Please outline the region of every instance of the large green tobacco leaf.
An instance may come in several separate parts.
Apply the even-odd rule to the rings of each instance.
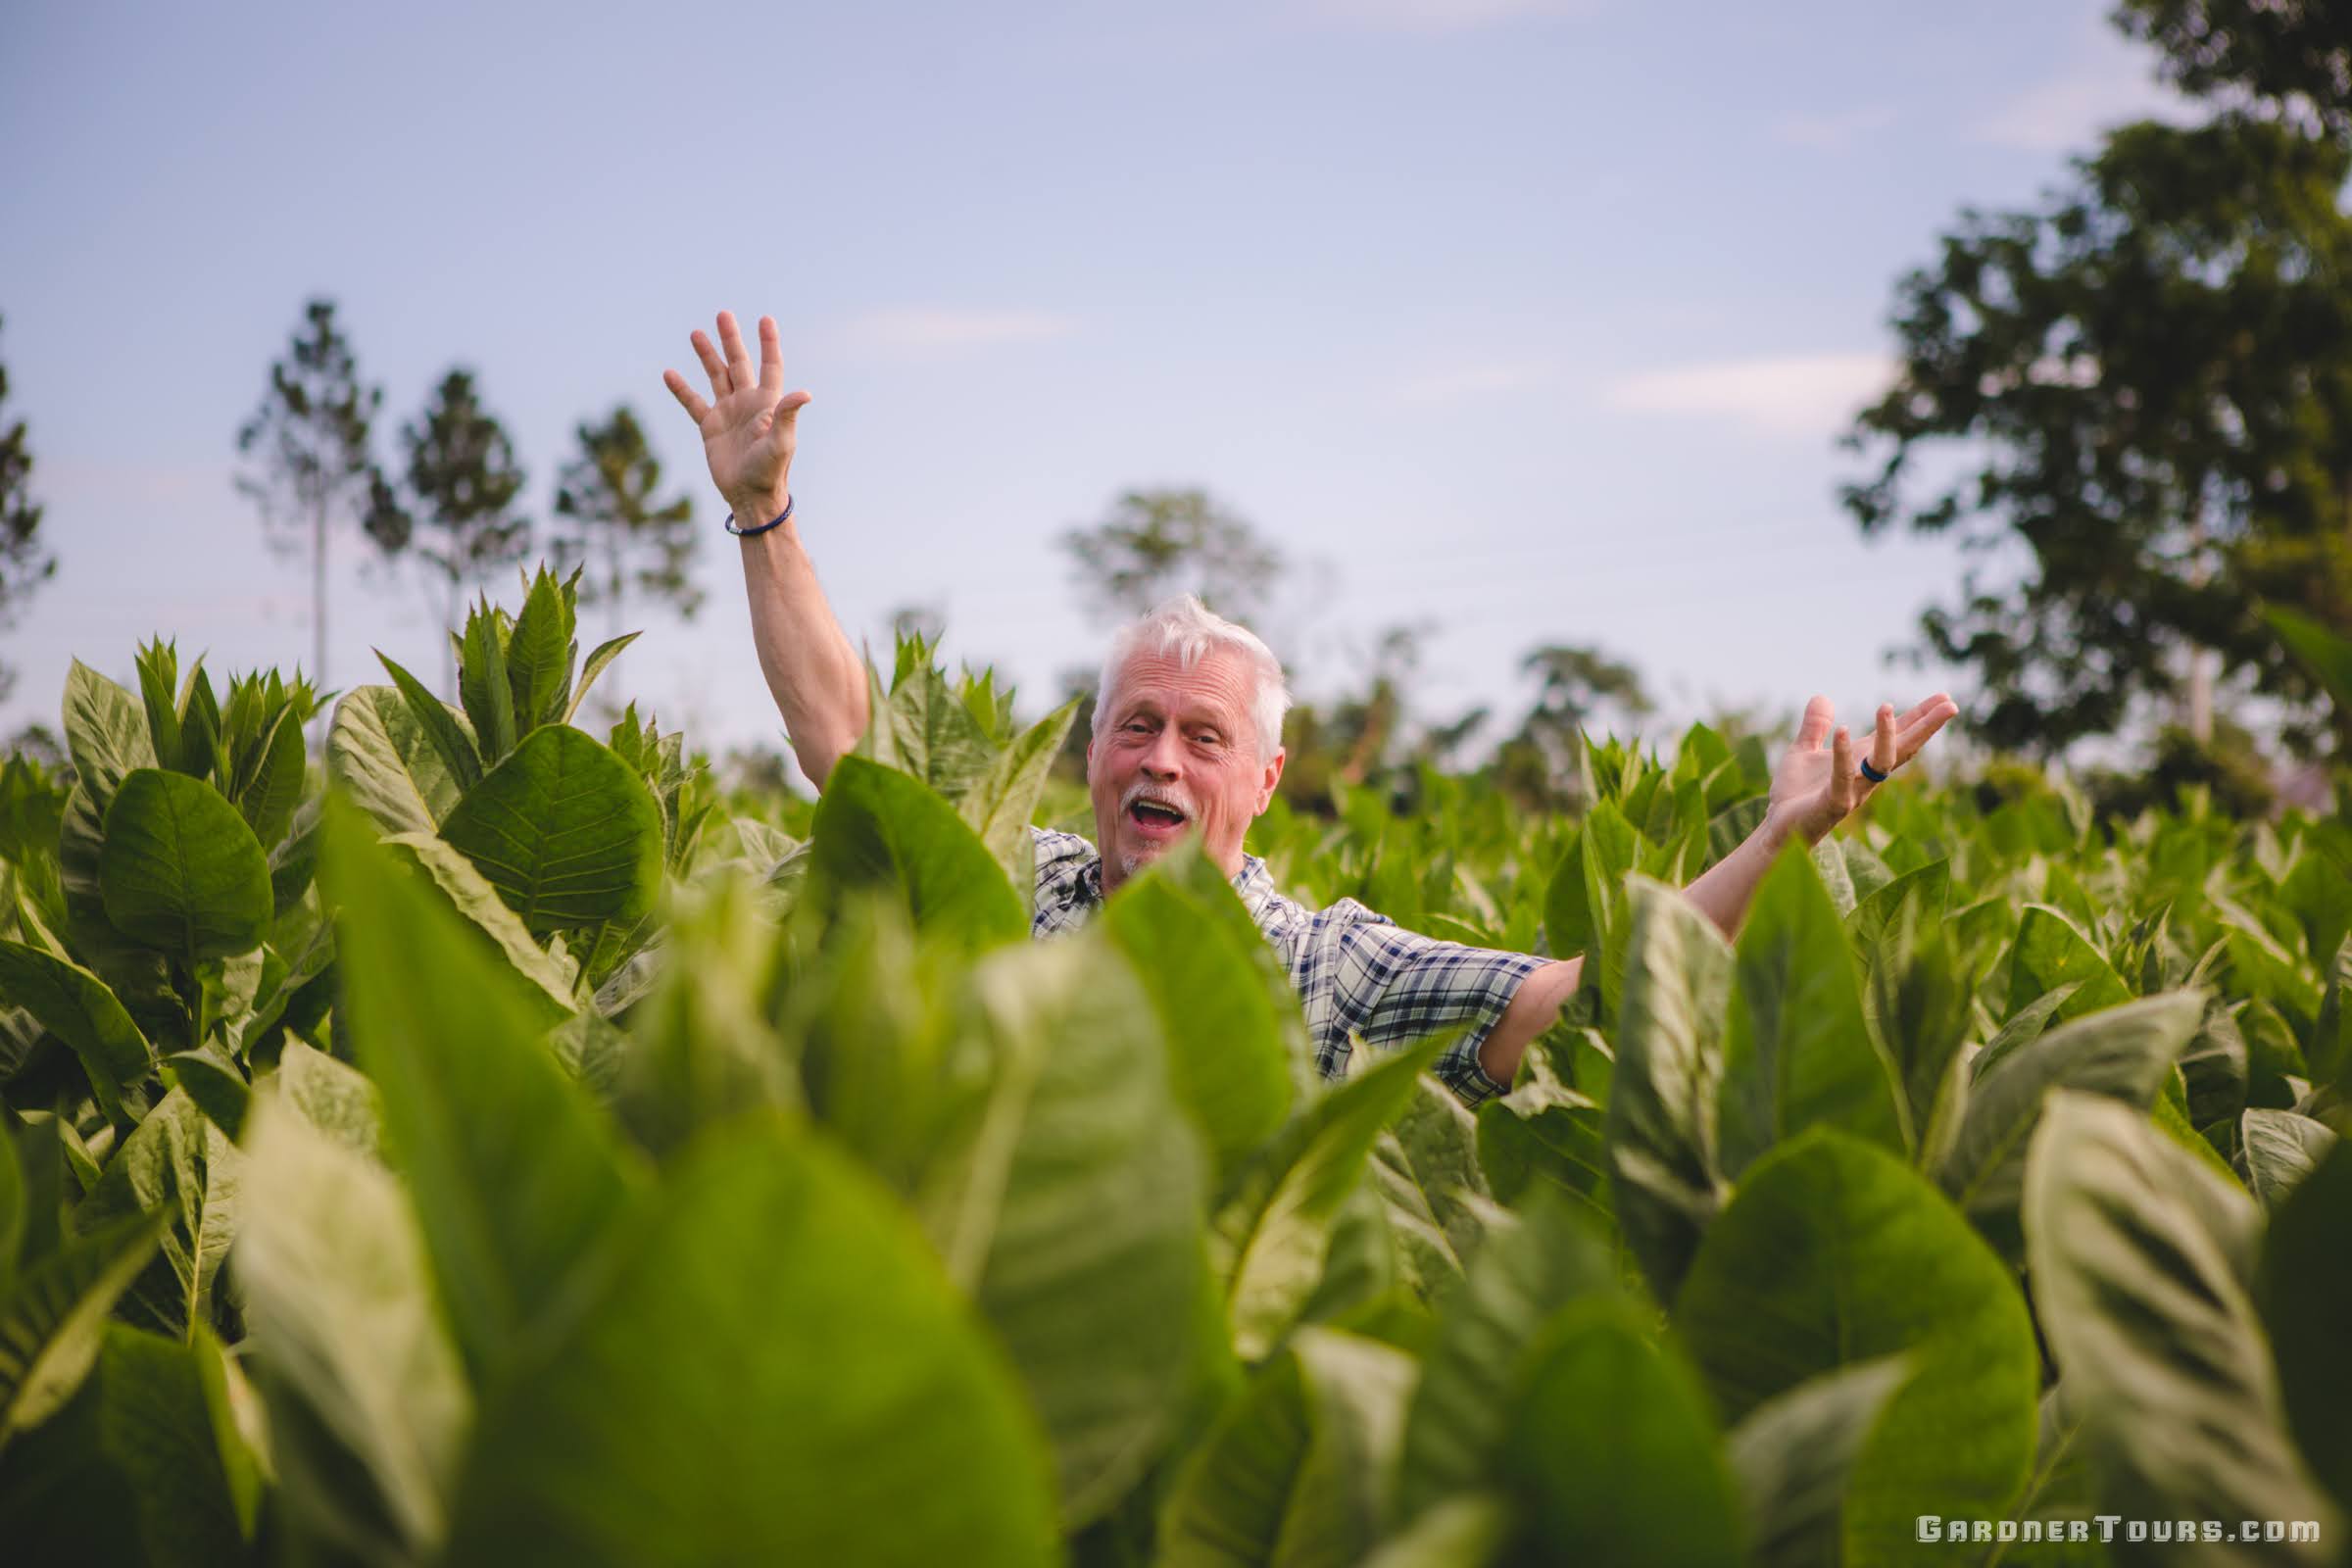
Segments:
[[[261,843],[233,807],[210,786],[184,774],[142,768],[127,775],[106,813],[98,869],[107,919],[127,938],[192,962],[249,952],[267,936],[274,906],[267,858]]]
[[[461,793],[471,790],[481,779],[483,770],[482,749],[490,738],[478,736],[471,726],[470,716],[447,707],[411,673],[378,651],[377,657],[396,684],[397,693],[424,741],[429,745]]]
[[[1124,885],[1103,911],[1104,929],[1143,980],[1166,1034],[1169,1070],[1179,1100],[1216,1158],[1219,1185],[1283,1124],[1294,1096],[1290,1064],[1298,1007],[1285,981],[1257,961],[1271,952],[1231,888],[1204,858],[1189,846]]]
[[[105,1166],[100,1181],[74,1212],[74,1227],[84,1235],[116,1221],[161,1211],[166,1222],[158,1256],[150,1261],[125,1295],[121,1311],[127,1321],[184,1341],[211,1320],[218,1277],[233,1237],[242,1156],[226,1135],[204,1115],[185,1091],[175,1090],[156,1105]]]
[[[671,905],[660,975],[647,997],[634,1006],[613,1107],[640,1147],[662,1158],[687,1144],[695,1131],[760,1105],[798,1110],[805,1106],[802,1076],[793,1069],[809,1063],[786,1046],[770,1017],[781,950],[778,931],[757,912],[755,884],[743,877],[723,877],[680,895]],[[848,1043],[855,1070],[872,1065],[871,1055],[888,1054],[895,1043],[869,1033]],[[929,1084],[893,1085],[903,1092],[890,1098],[898,1128],[915,1119],[912,1105]],[[912,978],[903,968],[889,975],[887,984],[904,992]]]
[[[951,688],[941,671],[926,659],[918,668],[906,669],[886,697],[874,700],[867,735],[861,739],[857,755],[905,770],[951,800],[959,799],[989,763],[992,747],[975,718]]]
[[[2265,1209],[2275,1211],[2287,1196],[2325,1159],[2338,1140],[2335,1133],[2317,1119],[2294,1112],[2257,1107],[2246,1110],[2239,1119],[2239,1152],[2236,1169]]]
[[[14,1114],[0,1115],[0,1298],[6,1298],[14,1282],[30,1216],[26,1213],[32,1198],[12,1131]]]
[[[972,975],[965,1010],[990,1067],[986,1092],[922,1181],[921,1211],[954,1279],[967,1289],[1009,1351],[1053,1443],[1064,1518],[1074,1526],[1098,1516],[1127,1491],[1168,1438],[1198,1376],[1196,1324],[1184,1307],[1205,1292],[1200,1205],[1202,1155],[1169,1086],[1156,1018],[1141,987],[1105,943],[1085,939],[1040,947],[1024,945],[991,956]]]
[[[1869,977],[1868,1008],[1871,1025],[1903,1098],[1914,1164],[1933,1170],[1941,1163],[1957,1131],[1967,1090],[1963,1049],[1973,1028],[1971,1002],[1974,985],[1943,920],[1913,901],[1897,908],[1876,942]]]
[[[2096,1093],[2143,1110],[2154,1101],[2174,1059],[2199,1027],[2206,1002],[2201,992],[2173,992],[2085,1014],[2013,1052],[1973,1087],[1953,1147],[1936,1175],[1940,1185],[1995,1246],[2014,1257],[2023,1247],[2017,1217],[2025,1177],[2027,1150],[2048,1094],[2058,1088]]]
[[[1939,1194],[1899,1160],[1843,1134],[1817,1129],[1759,1160],[1708,1233],[1675,1305],[1676,1327],[1705,1374],[1727,1418],[1736,1422],[1810,1378],[1890,1354],[1908,1353],[1914,1374],[1892,1400],[1856,1459],[1844,1496],[1837,1561],[1852,1564],[1932,1559],[1912,1544],[1915,1516],[1998,1518],[2027,1475],[2034,1453],[2038,1358],[2032,1326],[2010,1271]]]
[[[250,1546],[258,1519],[262,1478],[251,1446],[233,1425],[231,1400],[246,1396],[239,1375],[208,1335],[186,1347],[117,1324],[107,1324],[94,1365],[73,1398],[45,1423],[12,1443],[0,1467],[0,1538],[10,1564],[138,1564],[150,1568],[213,1568],[256,1560]]]
[[[30,1013],[43,1027],[64,1041],[80,1060],[100,1103],[111,1118],[125,1119],[143,1107],[131,1089],[153,1070],[151,1046],[112,990],[91,971],[45,951],[14,942],[0,942],[0,997]]]
[[[465,853],[534,934],[600,924],[628,925],[649,910],[660,870],[662,830],[660,810],[640,777],[607,748],[568,725],[536,730],[466,795],[442,825],[442,836]]]
[[[1050,1466],[1003,1355],[979,1332],[906,1213],[859,1171],[814,1138],[760,1116],[701,1143],[681,1160],[565,1333],[486,1404],[463,1483],[447,1564],[585,1568],[655,1563],[855,1563],[877,1568],[1056,1562]]]
[[[2341,1507],[2352,1512],[2352,1334],[2346,1334],[2344,1304],[2352,1299],[2352,1146],[2339,1141],[2316,1169],[2273,1214],[2261,1263],[2262,1308],[2283,1377],[2284,1402],[2291,1429],[2305,1458]]]
[[[571,600],[553,573],[543,570],[535,573],[504,652],[504,671],[511,693],[511,709],[518,736],[559,718],[559,710],[568,705],[568,687],[578,649],[573,639],[574,613]]]
[[[522,920],[462,851],[434,833],[388,834],[383,841],[406,858],[495,950],[500,957],[529,984],[530,1000],[547,1027],[570,1015],[577,968],[540,946]]]
[[[1529,1049],[1510,1094],[1481,1103],[1476,1112],[1476,1152],[1482,1174],[1495,1199],[1506,1203],[1520,1203],[1531,1188],[1549,1188],[1566,1195],[1605,1224],[1611,1212],[1604,1105],[1558,1079],[1549,1054],[1539,1044]]]
[[[326,745],[329,774],[386,833],[434,833],[464,793],[461,784],[396,688],[366,685],[353,691],[337,703]]]
[[[1265,1366],[1194,1452],[1164,1509],[1158,1563],[1167,1568],[1339,1568],[1360,1562],[1380,1529],[1413,1370],[1410,1356],[1377,1342],[1326,1329],[1309,1328]]]
[[[1489,1491],[1457,1495],[1429,1509],[1364,1560],[1361,1568],[1486,1568],[1502,1560],[1498,1553],[1510,1531],[1510,1512],[1501,1498]]]
[[[1852,1468],[1887,1404],[1908,1374],[1907,1363],[1898,1355],[1845,1366],[1810,1379],[1755,1407],[1728,1437],[1728,1457],[1739,1483],[1750,1543],[1748,1561],[1756,1568],[1804,1568],[1838,1560],[1842,1509]]]
[[[1715,1108],[1723,1070],[1722,1034],[1735,956],[1711,921],[1677,891],[1643,877],[1631,881],[1630,939],[1606,1126],[1613,1202],[1625,1238],[1661,1299],[1671,1299],[1718,1201]]]
[[[564,723],[571,723],[583,703],[591,685],[621,653],[643,633],[630,632],[598,644],[581,666],[576,685],[572,689],[563,710],[557,717]]]
[[[1550,881],[1545,904],[1545,926],[1552,954],[1562,958],[1583,953],[1597,965],[1594,973],[1605,1015],[1613,1016],[1619,1004],[1628,941],[1626,877],[1635,867],[1642,848],[1639,834],[1614,803],[1604,802],[1588,813]]]
[[[134,1503],[146,1562],[158,1568],[209,1568],[245,1559],[257,1526],[262,1484],[258,1461],[234,1423],[230,1405],[230,1370],[216,1340],[200,1327],[187,1345],[119,1325],[109,1324],[93,1379],[98,1389],[98,1446],[106,1461],[122,1473]]]
[[[1857,956],[1866,958],[1875,954],[1887,931],[1908,919],[1924,923],[1940,922],[1950,900],[1950,861],[1938,858],[1906,872],[1865,895],[1846,918],[1844,927]]]
[[[428,1558],[444,1537],[456,1470],[471,1416],[471,1397],[456,1351],[445,1335],[413,1212],[393,1178],[379,1166],[328,1138],[287,1108],[265,1101],[255,1106],[244,1181],[250,1194],[233,1261],[243,1289],[287,1510],[302,1531],[331,1544],[348,1559],[399,1562]]]
[[[810,846],[812,871],[832,889],[878,886],[897,888],[919,927],[972,952],[1024,939],[1030,927],[1024,905],[979,837],[956,813],[956,809],[914,776],[854,755],[837,762],[818,804]]]
[[[1458,1257],[1469,1257],[1482,1244],[1495,1210],[1493,1193],[1479,1159],[1479,1122],[1452,1093],[1433,1079],[1424,1076],[1389,1133],[1393,1143],[1376,1144],[1374,1158],[1392,1161],[1420,1190]]]
[[[2209,1175],[2132,1108],[2095,1096],[2062,1092],[2052,1097],[2029,1154],[2024,1214],[2037,1314],[2062,1379],[2077,1398],[2096,1460],[2110,1482],[2101,1494],[2113,1510],[2128,1516],[2322,1521],[2321,1541],[2335,1542],[2339,1521],[2304,1469],[2284,1430],[2278,1372],[2243,1278],[2242,1254],[2259,1221],[2246,1195]],[[2256,1560],[2324,1560],[2281,1550]],[[2208,1561],[2190,1549],[2174,1560]]]
[[[86,792],[96,812],[102,817],[125,777],[135,770],[157,767],[159,761],[140,700],[75,660],[71,664],[64,695],[63,727],[79,787]]]
[[[361,1072],[298,1040],[287,1040],[272,1084],[285,1105],[317,1131],[347,1150],[380,1161],[382,1150],[382,1106],[377,1088]]]
[[[109,1312],[151,1256],[162,1224],[157,1217],[133,1215],[71,1240],[21,1270],[0,1304],[0,1449],[12,1436],[39,1424],[71,1398],[99,1352]]]
[[[2062,985],[2076,986],[2056,1014],[2060,1022],[2132,1000],[2132,992],[2108,961],[2064,912],[2044,905],[2029,905],[2025,909],[2011,954],[2010,1008],[2013,1012]]]
[[[547,1017],[523,980],[480,945],[432,893],[398,869],[355,816],[339,811],[329,815],[325,872],[337,905],[345,1023],[359,1061],[382,1092],[387,1131],[408,1182],[460,1347],[477,1378],[511,1365],[601,1238],[624,1216],[632,1200],[630,1169],[607,1121],[541,1042]]]
[[[469,614],[460,645],[460,702],[479,745],[482,763],[493,767],[513,752],[518,740],[517,719],[506,658],[505,634],[513,628],[505,624],[505,614],[483,603]]]
[[[1573,1302],[1553,1317],[1528,1354],[1528,1366],[1500,1456],[1500,1467],[1522,1503],[1525,1532],[1517,1561],[1608,1563],[1614,1568],[1729,1568],[1741,1560],[1737,1499],[1703,1391],[1678,1357],[1650,1343],[1643,1313],[1629,1301],[1602,1297]]]
[[[1277,1345],[1320,1282],[1336,1225],[1378,1135],[1402,1111],[1418,1078],[1447,1044],[1442,1037],[1383,1058],[1311,1101],[1270,1145],[1236,1195],[1216,1215],[1213,1229],[1219,1276],[1224,1282],[1235,1350],[1248,1361],[1263,1357]]]
[[[1545,1321],[1559,1308],[1585,1296],[1616,1293],[1616,1271],[1608,1250],[1563,1200],[1540,1195],[1517,1222],[1491,1237],[1470,1262],[1464,1286],[1445,1302],[1410,1401],[1396,1490],[1396,1517],[1406,1519],[1493,1479],[1509,1415],[1509,1399],[1522,1379],[1526,1352]]]
[[[1791,842],[1763,880],[1738,940],[1722,1082],[1718,1095],[1721,1170],[1732,1179],[1778,1143],[1813,1125],[1833,1126],[1900,1153],[1905,1148],[1902,1123],[1887,1071],[1867,1029],[1846,935],[1808,854]]]
[[[1033,841],[1030,824],[1054,761],[1074,721],[1081,699],[1074,698],[1023,732],[994,757],[963,793],[958,803],[959,813],[981,838],[1017,889],[1033,886]]]
[[[302,723],[295,709],[289,706],[279,711],[263,746],[255,774],[236,798],[237,808],[265,849],[274,848],[285,835],[301,801],[307,773],[307,756]]]

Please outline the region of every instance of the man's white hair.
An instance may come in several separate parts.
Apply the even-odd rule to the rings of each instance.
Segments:
[[[1292,700],[1279,660],[1261,639],[1250,630],[1209,611],[1197,596],[1189,593],[1169,600],[1115,632],[1098,681],[1097,715],[1104,720],[1110,712],[1117,679],[1136,653],[1148,653],[1174,659],[1189,671],[1213,650],[1228,650],[1240,656],[1250,669],[1251,682],[1250,715],[1255,726],[1259,760],[1269,760],[1280,746],[1283,720]]]

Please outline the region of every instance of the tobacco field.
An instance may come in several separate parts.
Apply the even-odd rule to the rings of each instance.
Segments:
[[[994,677],[943,671],[918,641],[874,678],[876,725],[816,803],[719,792],[686,746],[633,710],[590,732],[589,684],[623,681],[622,639],[580,657],[569,589],[542,572],[514,613],[481,606],[463,633],[456,707],[396,666],[331,703],[271,671],[218,682],[159,641],[122,685],[77,663],[61,699],[70,772],[11,758],[0,794],[0,1558],[15,1563],[1113,1565],[1833,1564],[2352,1561],[2351,827],[2342,813],[2238,822],[2200,803],[2104,823],[2063,783],[1990,802],[1967,786],[1900,778],[1815,851],[1780,860],[1733,943],[1675,893],[1758,819],[1767,756],[1700,725],[1662,744],[1589,743],[1580,816],[1536,818],[1478,782],[1424,773],[1409,812],[1356,790],[1330,819],[1276,807],[1251,833],[1278,885],[1314,906],[1348,896],[1434,937],[1592,959],[1569,1014],[1533,1049],[1510,1095],[1469,1112],[1424,1073],[1443,1039],[1315,1079],[1297,1000],[1230,887],[1181,852],[1132,882],[1080,936],[1029,940],[1030,822],[1091,829],[1083,797],[1048,777],[1073,710],[1022,727]],[[1917,1520],[2073,1520],[2310,1521],[2318,1541],[1921,1541]],[[2304,649],[2351,689],[2352,650],[2312,638]]]

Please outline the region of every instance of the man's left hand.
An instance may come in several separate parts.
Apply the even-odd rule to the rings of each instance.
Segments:
[[[1847,727],[1835,725],[1835,707],[1827,697],[1815,694],[1808,702],[1797,737],[1779,762],[1770,791],[1766,825],[1785,834],[1801,834],[1808,847],[1816,843],[1872,795],[1878,784],[1860,772],[1860,759]],[[1891,704],[1880,707],[1867,753],[1873,769],[1887,775],[1911,760],[1959,710],[1950,696],[1937,692],[1898,717]]]

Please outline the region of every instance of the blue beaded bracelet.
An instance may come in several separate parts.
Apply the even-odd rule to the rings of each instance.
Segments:
[[[786,507],[780,514],[770,521],[750,529],[740,528],[736,525],[731,511],[727,515],[725,522],[726,531],[741,538],[755,537],[779,526],[791,517],[795,498],[788,496]]]

